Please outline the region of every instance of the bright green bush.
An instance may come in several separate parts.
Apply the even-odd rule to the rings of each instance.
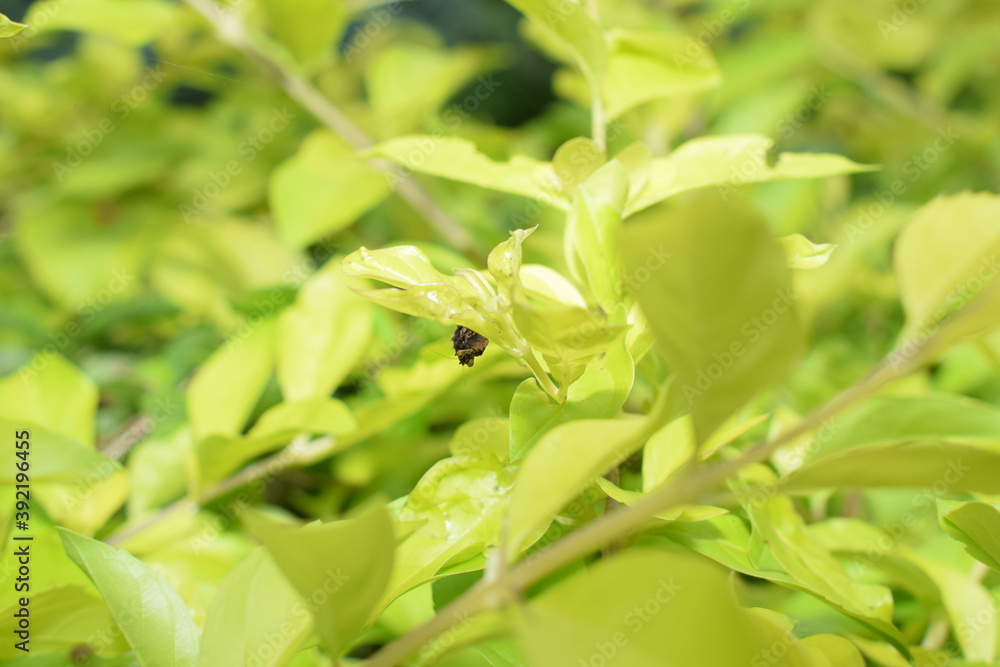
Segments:
[[[0,657],[6,665],[170,665],[727,666],[996,665],[1000,601],[1000,288],[998,284],[1000,123],[999,10],[988,3],[769,0],[656,3],[624,0],[493,0],[471,3],[237,0],[51,0],[33,3],[21,23],[0,20],[0,242],[0,418],[5,430],[0,482],[6,547],[0,560]]]

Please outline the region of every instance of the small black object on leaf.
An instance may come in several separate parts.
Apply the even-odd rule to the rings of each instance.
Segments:
[[[452,339],[455,352],[460,364],[471,367],[474,365],[475,358],[482,355],[489,342],[487,338],[468,328],[460,325],[456,329]]]

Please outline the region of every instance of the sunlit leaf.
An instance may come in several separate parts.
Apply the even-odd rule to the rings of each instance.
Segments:
[[[372,167],[341,139],[330,131],[318,130],[304,139],[297,154],[274,170],[269,187],[269,198],[280,236],[290,245],[298,247],[305,246],[321,237],[338,231],[350,225],[361,215],[382,201],[392,191],[388,179]]]
[[[701,521],[729,513],[728,509],[707,505],[679,505],[656,513],[653,517],[666,521]],[[624,505],[629,506],[633,505],[644,497],[644,493],[622,489],[604,478],[597,478],[597,485],[607,496]]]
[[[886,486],[891,487],[923,487],[942,483],[954,491],[967,490],[1000,493],[1000,482],[992,472],[1000,461],[1000,412],[991,406],[962,397],[932,394],[918,397],[876,397],[842,418],[833,419],[819,430],[807,448],[805,463],[782,481],[783,488],[792,490],[841,485],[856,487]]]
[[[552,167],[561,185],[563,194],[568,198],[572,198],[578,186],[584,182],[608,160],[605,151],[599,148],[589,137],[576,137],[564,143],[557,149],[552,159]]]
[[[262,454],[281,448],[296,436],[304,434],[342,436],[356,429],[358,423],[342,402],[331,398],[315,398],[280,403],[264,413],[255,425],[245,436],[233,435],[216,435],[201,439],[196,446],[196,451],[201,483],[206,484],[221,479],[248,461]],[[293,449],[287,452],[289,464],[296,457],[309,454],[304,450]],[[329,453],[333,453],[344,446],[335,441],[325,450]]]
[[[76,534],[66,529],[59,529],[65,551],[97,586],[118,626],[141,663],[152,665],[194,666],[197,661],[200,636],[189,609],[170,585],[158,574],[127,552]]]
[[[256,664],[269,667],[284,665],[298,650],[314,629],[312,617],[304,601],[282,574],[265,548],[259,548],[238,564],[226,578],[213,599],[204,627],[198,664],[204,667],[228,664]]]
[[[490,189],[526,196],[565,210],[569,205],[561,192],[559,181],[551,165],[525,156],[514,156],[505,162],[496,162],[480,153],[475,145],[464,139],[418,135],[390,139],[369,150],[370,155],[387,158],[405,169],[471,184]]]
[[[499,543],[502,513],[507,504],[514,473],[506,467],[506,459],[483,450],[470,453],[461,453],[438,462],[427,471],[399,507],[396,517],[398,523],[415,522],[417,529],[403,539],[397,547],[396,563],[391,582],[383,598],[384,605],[414,587],[433,578],[442,568],[482,554],[485,548]],[[482,438],[503,427],[501,423],[485,422],[477,427]]]
[[[365,352],[371,336],[373,312],[372,305],[349,288],[338,261],[331,261],[303,285],[294,305],[281,313],[278,323],[277,348],[277,377],[287,400],[296,400],[329,396],[340,384]]]
[[[258,6],[262,9],[272,33],[296,58],[308,70],[314,70],[327,63],[332,59],[339,39],[347,23],[349,16],[346,6],[340,3],[333,3],[322,0],[296,0],[292,3],[275,0],[259,0]]]
[[[941,525],[950,536],[964,544],[968,553],[981,562],[1000,572],[1000,510],[993,506],[982,502],[966,502],[940,515]]]
[[[391,520],[381,504],[372,504],[341,520],[297,526],[276,523],[259,515],[247,515],[247,521],[251,531],[263,541],[278,567],[314,614],[317,628],[327,650],[333,655],[339,655],[370,623],[378,600],[388,581],[393,566],[395,541]]]
[[[609,119],[613,119],[633,107],[657,99],[707,90],[719,84],[722,76],[710,52],[693,38],[683,34],[632,30],[615,29],[608,32],[610,56],[603,85],[603,95]]]
[[[447,51],[411,42],[389,42],[372,54],[365,68],[365,79],[367,95],[378,124],[380,136],[397,136],[417,130],[428,114],[436,110],[451,98],[465,82],[490,62],[489,54],[466,47]],[[491,74],[479,78],[473,93],[478,101],[483,102],[497,92],[502,84]],[[449,126],[462,123],[467,112],[457,104],[444,110],[442,118]]]
[[[696,447],[691,416],[687,414],[675,419],[652,435],[644,447],[643,462],[643,490],[648,492],[663,484],[686,464],[692,461]],[[727,426],[723,426],[710,437],[698,451],[699,459],[706,459],[719,449],[740,437],[767,419],[768,415],[762,415]]]
[[[133,46],[138,46],[150,41],[167,29],[176,20],[179,10],[177,6],[162,0],[90,0],[85,7],[81,4],[66,3],[55,10],[45,3],[32,5],[25,19],[26,23],[41,30],[72,30],[100,35],[121,41]]]
[[[801,234],[794,234],[776,239],[781,243],[785,252],[789,267],[795,269],[811,269],[824,265],[830,258],[836,248],[836,244],[815,244]]]
[[[962,193],[951,196],[940,196],[915,212],[901,232],[895,246],[894,264],[907,321],[895,359],[903,360],[916,352],[913,348],[944,325],[948,327],[946,341],[998,324],[997,306],[1000,301],[1000,290],[994,281],[1000,269],[1000,229],[995,223],[1000,211],[1000,197],[989,193]],[[976,312],[951,325],[945,324],[958,311],[975,300]]]
[[[596,90],[602,77],[607,63],[607,52],[601,28],[589,14],[587,3],[575,0],[508,0],[509,3],[557,38],[572,55],[572,59],[588,79],[592,81]]]
[[[993,662],[996,656],[997,626],[992,620],[983,621],[983,612],[993,609],[995,603],[989,592],[983,585],[952,565],[920,555],[908,549],[905,557],[921,568],[938,586],[944,607],[947,612],[964,656],[970,660],[978,660],[987,663]]]
[[[72,485],[83,482],[88,478],[95,480],[108,476],[119,468],[118,464],[95,450],[84,446],[78,442],[40,427],[25,429],[23,424],[14,421],[2,420],[0,426],[13,436],[28,431],[30,477],[32,481],[45,481],[64,482]],[[18,471],[15,465],[17,461],[12,458],[11,464],[0,470],[0,483],[13,484]],[[13,457],[17,450],[12,446],[10,450]]]
[[[566,402],[558,403],[542,391],[532,379],[525,380],[517,389],[511,402],[510,437],[510,453],[512,461],[517,461],[524,457],[541,436],[559,424],[576,419],[587,418],[607,419],[616,415],[625,401],[632,386],[634,375],[634,365],[624,345],[624,341],[618,341],[603,356],[590,362],[579,379],[569,386]]]
[[[702,441],[750,397],[785,377],[804,346],[784,254],[771,236],[766,223],[744,205],[722,201],[717,195],[707,194],[669,208],[660,206],[627,223],[623,243],[625,269],[632,277],[638,299],[661,348],[676,375],[679,389],[691,404],[697,440]]]
[[[276,328],[274,319],[258,320],[255,326],[249,323],[246,331],[239,331],[201,366],[191,381],[187,394],[187,411],[196,436],[200,438],[212,435],[236,435],[241,432],[274,368],[274,341]]]
[[[907,644],[901,632],[892,625],[893,601],[890,590],[886,587],[854,581],[835,558],[805,532],[804,525],[787,496],[778,495],[744,503],[753,525],[749,554],[753,566],[773,571],[775,567],[764,567],[765,559],[771,560],[787,574],[787,584],[813,595],[872,629],[902,650],[907,650]],[[781,576],[765,575],[773,580],[782,581]]]
[[[621,266],[617,259],[622,210],[628,190],[627,174],[623,165],[615,159],[592,174],[577,188],[572,208],[568,214],[564,242],[567,263],[578,282],[586,284],[597,303],[606,313],[614,313],[622,300],[622,283]]]
[[[829,634],[821,634],[803,638],[800,643],[807,652],[812,662],[815,667],[866,667],[866,662],[857,647],[848,640],[840,636]]]
[[[646,418],[580,419],[559,425],[546,432],[527,454],[518,472],[508,514],[508,555],[516,556],[531,543],[567,503],[579,494],[600,475],[632,454],[671,415],[673,395],[665,388],[658,402]]]
[[[684,666],[695,665],[750,665],[760,647],[751,615],[736,604],[724,570],[696,556],[635,548],[562,581],[514,611],[514,627],[533,665],[582,665],[600,664]]]
[[[29,26],[25,24],[12,21],[6,16],[0,13],[0,38],[11,37],[18,34]]]
[[[513,317],[518,329],[533,349],[542,354],[553,376],[561,386],[568,386],[577,381],[585,371],[587,364],[611,347],[613,343],[623,335],[628,326],[610,324],[605,318],[588,310],[571,306],[546,308],[534,306],[524,301],[515,302]]]
[[[67,653],[75,645],[92,643],[96,636],[100,638],[99,652],[108,655],[130,650],[103,600],[79,584],[55,586],[34,592],[30,598],[30,641],[28,645],[33,653]],[[0,631],[10,637],[18,637],[14,633],[20,620],[14,615],[20,602],[12,596],[12,603],[5,609],[0,610]],[[10,661],[24,653],[6,641],[0,647],[0,660]]]
[[[0,417],[19,421],[22,428],[37,425],[53,433],[73,439],[89,448],[94,446],[94,422],[98,399],[98,390],[93,380],[58,353],[35,355],[19,369],[0,380]]]
[[[631,193],[626,210],[627,216],[678,193],[715,184],[723,197],[730,197],[743,184],[762,181],[819,177],[873,170],[877,167],[859,164],[838,155],[826,154],[804,154],[782,153],[772,167],[768,160],[768,153],[774,144],[772,140],[759,135],[734,135],[694,139],[682,145],[667,157],[655,158],[651,164],[649,182],[644,190]]]

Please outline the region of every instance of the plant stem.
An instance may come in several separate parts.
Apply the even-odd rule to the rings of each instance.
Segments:
[[[600,91],[596,83],[592,85],[592,139],[596,147],[603,152],[606,151],[606,126],[605,113]]]
[[[523,358],[531,370],[533,374],[543,390],[550,396],[560,403],[565,402],[565,396],[562,395],[560,389],[556,387],[544,369],[532,350],[529,349],[527,353]]]
[[[602,151],[606,151],[606,120],[600,81],[592,76],[588,76],[591,94],[592,122],[591,134],[592,140],[597,148]],[[586,0],[586,10],[596,24],[600,26],[600,13],[598,0]]]
[[[310,441],[304,436],[300,436],[291,442],[287,447],[231,476],[217,482],[196,494],[192,494],[180,499],[133,525],[104,539],[105,543],[114,546],[119,546],[129,539],[176,514],[188,511],[193,512],[200,506],[253,481],[273,476],[292,465],[308,465],[350,444],[344,440],[339,441],[331,437],[322,437]]]
[[[362,151],[372,146],[374,142],[310,82],[272,57],[253,43],[237,15],[214,4],[209,0],[184,0],[187,4],[204,17],[216,30],[222,40],[242,50],[278,80],[289,96],[357,150]],[[439,207],[422,188],[399,167],[378,160],[376,166],[392,173],[397,193],[425,218],[432,227],[464,254],[474,250],[473,239],[466,229]]]

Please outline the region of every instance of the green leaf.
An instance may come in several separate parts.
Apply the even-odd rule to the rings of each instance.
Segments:
[[[531,300],[549,304],[578,306],[584,308],[588,306],[579,291],[570,281],[561,274],[546,266],[535,264],[525,264],[521,266],[520,279],[525,291]]]
[[[693,459],[696,451],[693,423],[689,413],[676,418],[653,434],[644,447],[642,468],[643,478],[643,491],[647,493],[662,485],[673,475]]]
[[[603,34],[600,27],[588,13],[586,3],[573,0],[506,0],[512,5],[560,41],[563,46],[571,52],[573,60],[594,88],[598,90],[607,62],[608,57]]]
[[[83,332],[80,324],[95,319],[109,307],[134,296],[140,286],[137,277],[144,268],[148,255],[159,241],[160,233],[168,219],[163,207],[147,202],[124,203],[116,216],[116,224],[109,226],[97,219],[92,208],[84,202],[63,200],[42,196],[14,209],[14,230],[19,252],[36,285],[54,302],[79,315],[80,323],[66,324],[63,329],[52,332],[50,336],[56,350],[62,350]],[[170,220],[176,220],[176,210],[171,210]]]
[[[794,234],[777,238],[784,250],[790,268],[797,269],[810,269],[817,268],[825,264],[829,260],[837,246],[833,244],[815,244],[801,234]]]
[[[340,261],[330,261],[304,284],[294,305],[281,313],[278,323],[277,374],[284,396],[290,401],[329,396],[341,383],[362,357],[371,338],[373,313],[371,304],[351,290],[341,270]]]
[[[537,539],[562,508],[583,491],[598,476],[625,459],[641,446],[649,428],[645,419],[620,419],[581,419],[557,426],[541,437],[522,462],[511,497],[508,519],[507,549],[509,557],[515,557]]]
[[[126,551],[114,548],[95,540],[78,535],[64,528],[58,528],[60,536],[67,554],[93,582],[103,597],[112,615],[141,664],[153,667],[168,666],[187,667],[196,665],[200,636],[190,611],[175,591],[162,577]]]
[[[109,476],[120,468],[117,463],[93,449],[84,446],[74,440],[40,427],[24,428],[23,422],[0,420],[0,428],[6,429],[5,433],[14,434],[26,430],[30,433],[29,444],[30,477],[32,481],[43,481],[64,482],[72,486],[85,482],[88,478],[94,481]],[[18,471],[12,463],[0,469],[0,484],[14,484]]]
[[[814,437],[808,448],[809,455],[804,464],[782,481],[782,488],[789,490],[813,489],[830,486],[873,487],[924,487],[943,483],[953,491],[1000,492],[1000,481],[992,472],[1000,462],[1000,411],[991,406],[962,397],[933,394],[919,397],[876,397],[849,413],[842,423],[839,419],[826,423]]]
[[[170,501],[178,498],[187,490],[188,482],[185,462],[191,450],[193,438],[189,427],[178,429],[166,436],[156,436],[143,440],[128,454],[127,465],[131,480],[127,509],[128,516],[132,518],[142,517]]]
[[[656,513],[653,517],[666,521],[689,521],[694,522],[707,520],[728,513],[728,509],[707,505],[678,505]],[[644,493],[622,489],[604,478],[597,478],[597,485],[607,496],[624,505],[629,506],[633,505],[644,497]]]
[[[990,610],[995,609],[995,603],[989,592],[983,585],[952,565],[922,556],[908,549],[905,557],[921,568],[927,576],[931,578],[940,590],[942,600],[965,658],[992,664],[996,656],[997,627]],[[984,611],[990,616],[983,621]]]
[[[487,337],[494,344],[521,359],[530,351],[527,344],[515,329],[510,313],[510,305],[504,295],[498,296],[494,289],[480,273],[471,269],[456,270],[457,275],[449,276],[439,273],[422,251],[414,246],[398,246],[374,251],[363,247],[347,256],[341,264],[344,273],[349,276],[376,279],[394,286],[394,288],[358,291],[362,296],[391,309],[411,315],[436,320],[445,324],[465,326]],[[494,264],[500,269],[503,264],[509,269],[514,261],[510,256],[501,261],[499,257],[515,250],[520,253],[520,242],[516,240],[528,234],[529,230],[517,230],[513,246],[502,244],[500,254],[494,258]],[[513,286],[505,284],[505,290]]]
[[[679,666],[698,665],[749,665],[762,646],[756,639],[757,628],[750,614],[736,605],[725,570],[687,553],[667,553],[635,548],[560,582],[515,610],[514,629],[533,665],[587,665],[598,664]]]
[[[384,200],[392,190],[387,176],[374,169],[345,142],[329,130],[317,130],[304,139],[297,153],[275,169],[268,188],[268,198],[281,237],[286,243],[295,247],[303,247],[326,235],[339,231],[353,224],[357,218]]]
[[[299,433],[342,435],[348,433],[356,428],[357,424],[350,411],[343,402],[332,398],[318,397],[308,399],[287,401],[280,403],[264,412],[247,435],[251,437],[269,437],[280,434],[286,437]]]
[[[200,367],[191,381],[187,393],[187,412],[196,437],[200,439],[212,435],[237,435],[241,433],[274,368],[274,341],[276,324],[274,318],[247,325],[248,330],[239,330]]]
[[[174,226],[157,248],[150,275],[155,291],[197,318],[215,322],[222,330],[230,332],[262,315],[270,315],[287,304],[289,297],[294,295],[292,282],[309,268],[309,262],[299,253],[285,248],[277,239],[274,228],[262,226],[259,221],[225,218]],[[242,308],[243,314],[236,312],[236,303]]]
[[[863,445],[924,440],[947,440],[958,443],[988,445],[1000,437],[1000,410],[993,405],[962,396],[939,393],[930,393],[922,396],[879,396],[866,401],[843,417],[832,420],[817,434],[810,448],[810,462],[846,452]]]
[[[278,449],[298,435],[305,434],[342,436],[356,429],[357,423],[352,414],[341,401],[330,398],[315,398],[280,403],[266,411],[246,436],[210,436],[197,442],[196,451],[202,485],[221,479],[237,469],[244,463],[264,453]],[[307,451],[289,451],[289,456],[307,456]],[[326,449],[329,454],[343,447],[335,445]]]
[[[610,56],[603,84],[603,97],[608,119],[614,119],[631,108],[650,101],[699,92],[713,88],[722,81],[722,76],[710,52],[692,37],[678,33],[615,29],[608,32],[608,45]]]
[[[618,245],[621,223],[622,210],[628,190],[628,177],[624,166],[616,158],[600,168],[578,187],[567,221],[564,242],[567,263],[577,281],[587,285],[598,305],[607,313],[614,313],[622,301],[622,279]]]
[[[327,523],[313,523],[301,527],[276,523],[260,515],[248,514],[246,519],[251,532],[264,543],[277,565],[314,614],[318,631],[329,654],[337,657],[370,625],[378,601],[389,580],[393,567],[395,538],[392,523],[384,506],[375,503],[340,520]]]
[[[658,426],[671,416],[672,388],[665,388],[649,415],[643,418],[581,419],[560,425],[548,431],[527,454],[519,469],[511,497],[507,520],[507,553],[513,558],[535,541],[564,506],[581,493],[600,475],[635,452]]]
[[[366,63],[364,74],[367,97],[375,116],[380,136],[397,136],[414,131],[419,128],[428,115],[440,107],[458,92],[463,83],[495,59],[483,51],[466,47],[449,50],[411,42],[391,42],[381,46]],[[484,102],[502,85],[491,75],[480,77],[474,91],[477,101]],[[443,121],[453,127],[464,120],[465,109],[456,105],[443,112]]]
[[[787,374],[804,346],[784,254],[769,233],[767,224],[744,205],[722,202],[717,195],[704,194],[672,208],[657,207],[627,225],[623,241],[624,267],[635,283],[638,299],[662,350],[677,377],[678,388],[691,404],[697,441],[703,442],[727,417],[759,391],[772,385]]]
[[[337,48],[337,44],[349,17],[346,5],[324,0],[294,0],[290,2],[278,0],[259,0],[258,4],[266,17],[270,29],[274,35],[295,57],[298,62],[304,66],[307,71],[315,71],[332,60]]]
[[[481,450],[476,452],[456,455],[438,462],[427,471],[403,502],[396,516],[397,524],[413,523],[419,527],[401,541],[397,548],[396,565],[391,582],[380,606],[387,604],[403,593],[431,579],[446,566],[463,562],[483,553],[485,548],[499,543],[501,521],[513,481],[513,472],[505,466],[505,461],[487,451]],[[486,422],[481,426],[479,434],[467,434],[463,437],[490,437],[491,433],[501,433],[502,423]]]
[[[692,460],[696,447],[691,416],[687,414],[675,419],[652,435],[644,447],[643,466],[643,491],[648,492],[662,485],[675,473]],[[699,450],[698,458],[702,460],[707,459],[719,449],[740,437],[767,419],[769,415],[761,415],[717,430]]]
[[[49,652],[66,654],[74,645],[94,643],[95,637],[100,637],[101,645],[97,651],[107,656],[125,652],[129,649],[104,601],[81,586],[76,584],[54,586],[32,593],[30,597],[30,651],[42,654]],[[14,615],[19,605],[15,596],[11,596],[12,603],[5,609],[0,610],[0,630],[6,637],[17,637],[13,633],[17,630],[18,620]],[[10,660],[24,653],[14,647],[12,642],[4,642],[0,647],[0,660]]]
[[[802,647],[806,649],[812,664],[816,667],[866,667],[867,663],[858,648],[848,640],[837,635],[827,634],[821,634],[803,638],[800,643]]]
[[[905,356],[913,353],[909,348],[925,335],[934,333],[960,309],[982,293],[975,312],[949,327],[946,341],[998,324],[997,307],[1000,302],[1000,293],[994,280],[1000,270],[1000,230],[995,223],[1000,211],[1000,196],[987,193],[965,193],[950,196],[940,196],[914,213],[900,233],[895,245],[894,266],[907,319],[897,354]]]
[[[542,391],[534,380],[529,378],[521,383],[512,398],[510,412],[510,455],[512,461],[520,461],[543,435],[559,424],[582,418],[610,419],[616,415],[625,401],[633,384],[634,366],[622,339],[616,343],[601,357],[590,362],[579,379],[570,385],[566,401],[558,403]]]
[[[585,309],[573,306],[551,307],[536,307],[523,300],[515,301],[513,317],[518,329],[533,349],[542,354],[553,376],[561,387],[567,387],[577,381],[583,374],[588,364],[599,355],[609,349],[627,331],[627,326],[610,324],[604,317]]]
[[[567,209],[570,205],[561,193],[561,185],[551,164],[523,156],[513,156],[508,162],[496,162],[481,154],[473,143],[463,139],[422,135],[413,135],[389,140],[368,150],[368,155],[386,158],[409,170],[429,174],[486,188],[529,197],[558,208]]]
[[[808,658],[808,652],[794,633],[795,620],[771,609],[756,607],[747,610],[753,621],[758,634],[758,640],[764,647],[751,665],[754,667],[777,664],[783,667],[818,667]]]
[[[18,34],[29,26],[25,24],[12,21],[6,16],[0,13],[0,38],[4,38],[11,37]]]
[[[79,472],[73,483],[52,482],[36,483],[33,489],[33,497],[41,502],[54,522],[85,535],[93,535],[114,515],[126,500],[130,483],[129,477],[117,461],[104,457],[99,466]]]
[[[991,505],[981,502],[967,502],[941,515],[940,520],[942,527],[950,536],[964,544],[967,552],[976,559],[994,569],[1000,571],[1000,510]]]
[[[762,567],[766,557],[788,574],[792,586],[811,594],[878,633],[904,651],[909,650],[904,637],[892,624],[893,602],[891,591],[886,587],[854,581],[839,562],[804,530],[804,524],[786,495],[769,497],[761,503],[756,500],[744,504],[753,526],[751,540],[750,557],[755,567]]]
[[[556,151],[552,160],[552,167],[561,185],[563,194],[568,198],[572,198],[578,186],[584,182],[608,160],[605,151],[597,147],[593,140],[587,137],[575,137],[562,144]]]
[[[874,170],[874,166],[858,164],[838,155],[781,153],[773,167],[768,162],[767,157],[774,141],[760,135],[734,135],[728,136],[699,138],[686,142],[667,157],[652,159],[649,181],[643,190],[630,193],[625,215],[630,215],[678,193],[715,184],[725,198],[734,193],[738,186],[747,183],[787,179],[812,178]]]
[[[500,299],[500,307],[509,308],[521,290],[520,276],[522,257],[522,247],[524,240],[536,230],[536,226],[525,230],[519,229],[511,230],[509,239],[497,245],[489,254],[487,264],[489,272],[496,282],[498,292]]]
[[[106,36],[132,46],[139,46],[151,41],[169,29],[178,16],[178,8],[171,3],[158,0],[89,0],[86,4],[65,3],[56,10],[45,4],[32,4],[25,19],[29,25],[36,26],[40,31],[71,30]]]
[[[238,564],[226,577],[214,598],[206,616],[198,664],[203,666],[256,664],[262,667],[276,667],[286,664],[314,631],[312,617],[304,601],[283,575],[265,548],[259,548]]]
[[[0,379],[0,417],[20,421],[22,427],[33,423],[53,433],[70,438],[90,448],[95,447],[94,429],[98,400],[98,390],[93,380],[59,354],[44,355],[39,353],[14,373]]]

